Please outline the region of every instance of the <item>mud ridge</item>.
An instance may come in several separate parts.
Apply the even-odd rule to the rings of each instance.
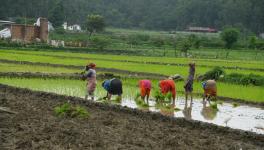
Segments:
[[[8,149],[101,149],[193,149],[197,150],[202,149],[209,150],[216,149],[220,150],[231,149],[262,149],[264,146],[264,136],[250,132],[228,128],[202,122],[164,116],[158,113],[143,111],[115,105],[110,105],[88,101],[83,101],[82,99],[43,92],[36,92],[26,89],[12,87],[0,84],[0,90],[1,100],[6,99],[7,103],[4,105],[19,113],[17,115],[5,114],[5,119],[1,121],[0,128],[1,132],[4,127],[5,131],[0,138],[4,141],[8,141],[10,143],[0,143],[0,147],[4,147]],[[66,119],[55,117],[53,110],[54,107],[68,101],[73,104],[78,104],[86,107],[91,114],[90,118],[86,120],[80,119]]]

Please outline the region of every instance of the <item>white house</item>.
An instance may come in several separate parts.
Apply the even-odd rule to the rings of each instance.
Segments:
[[[68,25],[67,21],[66,23],[65,21],[63,25],[62,25],[65,30],[76,31],[81,31],[81,26],[77,24],[72,25]]]
[[[54,30],[54,28],[51,22],[48,21],[48,31],[50,31]],[[38,18],[36,22],[36,23],[33,24],[36,26],[40,26],[40,18]]]
[[[260,36],[260,38],[264,39],[264,33],[261,33]]]

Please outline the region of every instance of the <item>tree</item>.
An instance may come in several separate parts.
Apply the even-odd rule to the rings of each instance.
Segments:
[[[250,36],[249,39],[249,48],[256,49],[257,37],[255,36]]]
[[[156,47],[160,48],[166,44],[164,39],[163,39],[159,37],[155,38],[153,38],[152,41],[153,45]],[[164,51],[163,56],[167,55],[166,54],[166,50],[164,46]]]
[[[89,30],[90,37],[93,33],[103,31],[105,27],[105,24],[104,17],[100,15],[90,14],[92,15],[88,15],[87,17],[86,24],[86,28],[88,32]]]
[[[52,23],[54,27],[59,27],[63,24],[65,16],[64,15],[64,8],[61,0],[60,2],[58,2],[55,6],[50,12],[49,21],[51,21],[51,23]]]
[[[225,46],[227,49],[231,49],[234,44],[238,41],[239,35],[239,30],[235,28],[227,28],[221,33],[221,37],[224,42],[225,42]]]
[[[180,46],[179,44],[181,52],[184,52],[185,57],[187,57],[188,52],[190,49],[192,45],[190,41],[188,40],[190,39],[184,39],[180,42]]]

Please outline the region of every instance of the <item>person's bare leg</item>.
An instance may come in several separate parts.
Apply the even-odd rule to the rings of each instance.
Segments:
[[[147,95],[147,103],[149,106],[149,95]]]
[[[191,101],[190,105],[192,105],[193,101],[193,94],[194,93],[190,92]]]
[[[189,102],[188,101],[188,92],[185,92],[185,103]]]
[[[108,93],[107,97],[110,102],[112,95],[113,94],[110,94]]]
[[[203,98],[203,104],[206,105],[206,95],[204,93]]]

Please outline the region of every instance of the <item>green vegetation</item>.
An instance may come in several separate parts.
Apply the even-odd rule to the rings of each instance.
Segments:
[[[26,54],[22,54],[8,53],[5,51],[0,51],[0,55],[1,54],[0,58],[5,59],[19,61],[24,61],[37,62],[55,64],[69,65],[82,66],[88,62],[94,62],[96,63],[98,67],[108,68],[112,68],[131,71],[140,72],[156,73],[161,74],[167,75],[180,74],[184,76],[187,76],[188,72],[187,73],[188,67],[186,66],[175,66],[169,65],[163,66],[165,65],[151,64],[144,64],[128,62],[121,62],[111,61],[111,63],[108,62],[110,61],[104,60],[97,60],[94,56],[94,59],[88,57],[87,60],[83,59],[73,58],[61,58],[49,56],[41,56]],[[260,71],[242,70],[234,70],[230,69],[225,71],[227,74],[235,72],[238,73],[245,74],[249,74],[264,75],[264,72]],[[196,69],[196,74],[203,74],[211,69],[209,68],[211,67],[200,67]],[[260,63],[256,63],[256,67],[261,66],[261,61]],[[97,55],[100,59],[104,57],[104,55]],[[122,59],[126,58],[130,59],[130,57],[129,56],[123,56]],[[187,60],[183,60],[183,62],[187,62]],[[204,61],[210,63],[208,62],[210,61],[206,60]],[[143,60],[143,57],[140,59]],[[254,66],[253,63],[252,66]]]
[[[206,65],[211,67],[218,66],[235,67],[239,67],[257,69],[262,69],[264,65],[264,61],[260,61],[250,60],[252,61],[244,60],[231,60],[211,59],[204,59],[184,58],[175,58],[161,57],[157,57],[129,56],[115,55],[103,54],[105,55],[99,54],[75,53],[64,52],[58,51],[60,52],[54,51],[50,51],[44,50],[46,51],[42,51],[22,50],[24,51],[18,50],[0,50],[1,54],[4,53],[10,53],[34,55],[34,54],[39,55],[61,56],[70,57],[75,57],[86,58],[90,60],[104,59],[108,59],[111,61],[138,61],[142,63],[148,62],[165,63],[169,64],[173,63],[180,64],[187,64],[191,61],[195,61],[197,66],[204,65]],[[245,52],[244,53],[245,55],[249,55]],[[0,57],[3,58],[5,57]]]
[[[237,103],[232,103],[233,107],[235,108],[239,106],[239,104]]]
[[[247,31],[251,31],[255,33],[260,33],[264,32],[262,27],[264,23],[263,18],[263,14],[264,2],[261,0],[246,0],[242,1],[235,0],[231,1],[215,0],[188,0],[188,2],[181,0],[168,1],[160,0],[151,1],[145,0],[136,0],[132,1],[128,0],[79,0],[73,3],[71,0],[37,0],[39,1],[29,0],[26,2],[14,0],[9,0],[2,3],[0,7],[0,18],[5,19],[9,17],[25,16],[33,18],[40,16],[47,17],[52,11],[58,2],[62,2],[64,11],[64,16],[60,17],[64,20],[72,24],[84,24],[88,14],[97,13],[105,17],[105,21],[108,26],[127,28],[134,28],[158,30],[166,30],[170,31],[175,30],[184,30],[191,25],[195,26],[213,27],[221,30],[225,25],[230,25],[241,28]]]
[[[218,110],[218,103],[216,102],[211,102],[210,107],[215,110]]]
[[[104,30],[105,26],[104,17],[100,15],[91,14],[87,16],[86,24],[86,28],[89,32],[90,33],[89,35],[90,37],[93,33],[97,32],[100,32]]]
[[[233,28],[226,28],[221,34],[222,41],[223,39],[225,42],[225,46],[227,49],[231,49],[234,44],[238,41],[239,35],[239,31],[237,29]]]
[[[72,96],[84,97],[85,93],[85,82],[78,80],[51,79],[47,80],[39,79],[30,79],[8,78],[0,78],[0,83],[24,88],[28,88],[39,91],[43,91]],[[263,94],[264,87],[248,86],[244,86],[232,84],[228,84],[219,82],[217,83],[218,95],[221,96],[228,97],[237,99],[241,99],[247,101],[259,102],[263,102],[264,92]],[[129,98],[134,98],[138,90],[139,89],[135,86],[138,82],[138,79],[122,79],[123,85],[123,90],[124,92],[123,96]],[[101,86],[97,86],[97,89],[95,94],[98,98],[106,96],[105,90]],[[184,82],[176,82],[177,93],[178,97],[184,90],[183,85],[184,87]],[[194,86],[194,93],[203,93],[202,86],[201,88],[201,83],[195,81]],[[157,86],[158,84],[158,80],[152,80],[153,87],[152,94],[155,98],[155,91],[159,90]],[[102,81],[98,81],[98,85],[100,85]]]
[[[18,64],[4,63],[0,63],[0,72],[30,72],[37,73],[35,72],[48,73],[77,73],[81,71],[77,69],[71,69],[59,67],[40,66],[36,65],[30,65]]]
[[[69,103],[65,103],[65,104],[55,107],[55,109],[54,110],[57,116],[62,117],[79,118],[86,118],[90,116],[88,115],[90,115],[86,109],[86,108],[79,106],[74,106]]]

